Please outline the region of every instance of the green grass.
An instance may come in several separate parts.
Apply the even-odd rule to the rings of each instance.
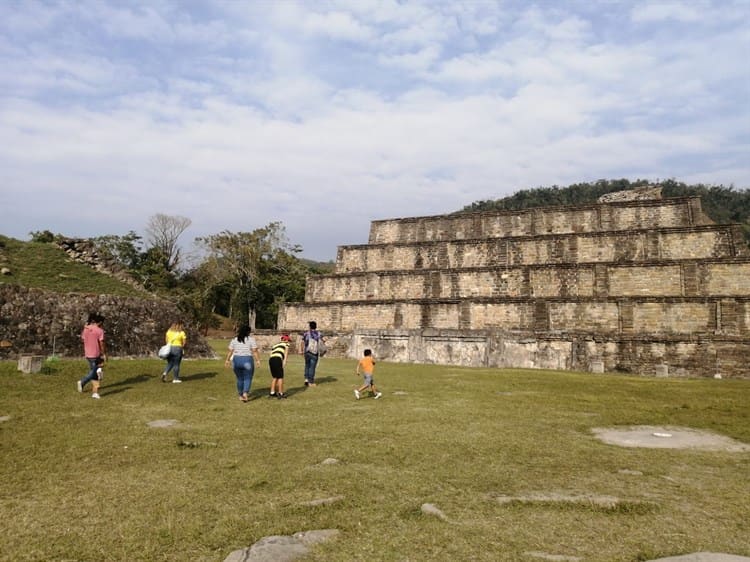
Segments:
[[[375,377],[385,396],[380,400],[353,400],[355,361],[326,358],[320,363],[318,388],[303,388],[301,358],[294,356],[287,366],[288,401],[266,399],[270,378],[265,359],[253,382],[253,401],[244,405],[236,398],[233,374],[218,360],[187,360],[183,364],[184,385],[161,384],[159,360],[113,360],[107,363],[101,401],[75,392],[75,381],[85,372],[84,360],[59,360],[52,374],[23,375],[12,362],[0,362],[0,416],[10,416],[0,423],[0,560],[71,560],[218,561],[264,537],[314,529],[339,528],[340,537],[316,547],[307,561],[384,560],[535,560],[528,551],[580,557],[587,561],[635,561],[699,551],[727,552],[750,557],[749,453],[624,448],[600,443],[589,433],[592,427],[665,424],[711,430],[750,444],[750,381],[656,379],[546,371],[481,369],[380,363]],[[612,509],[582,502],[512,502],[502,506],[495,497],[553,493],[615,496],[622,501]],[[447,515],[446,522],[419,512],[422,504],[433,503]],[[148,422],[160,419],[180,420],[175,428],[150,428]],[[305,506],[306,501],[343,495],[343,499],[330,505]],[[223,353],[227,342],[212,342]],[[339,459],[337,464],[320,464],[327,458]]]
[[[72,261],[63,250],[51,243],[24,242],[0,235],[0,261],[11,270],[12,275],[1,277],[0,282],[10,283],[62,293],[71,292],[81,292],[127,296],[146,296],[148,295],[110,276],[98,272],[89,266]]]

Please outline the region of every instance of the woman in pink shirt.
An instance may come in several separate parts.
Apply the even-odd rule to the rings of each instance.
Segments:
[[[85,357],[89,365],[89,371],[87,375],[77,382],[77,388],[80,393],[89,382],[92,382],[92,397],[97,399],[101,397],[98,395],[99,384],[98,365],[106,361],[106,357],[104,339],[104,331],[101,326],[104,320],[103,316],[97,313],[91,313],[85,326],[81,334],[81,338],[83,342]]]

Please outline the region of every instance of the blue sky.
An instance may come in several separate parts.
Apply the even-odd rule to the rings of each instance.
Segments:
[[[224,231],[249,231],[277,220],[285,225],[290,242],[302,245],[305,258],[335,260],[337,245],[367,243],[370,220],[453,212],[477,200],[501,198],[522,189],[602,179],[666,179],[750,188],[750,0],[516,1],[178,1],[119,2],[6,0],[0,3],[0,233],[24,240],[37,229],[81,237],[142,231],[155,213],[189,217],[193,223],[181,240],[188,251],[194,238]]]

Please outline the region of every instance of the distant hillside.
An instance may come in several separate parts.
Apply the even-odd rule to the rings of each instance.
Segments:
[[[312,269],[314,274],[325,274],[332,273],[335,269],[335,264],[333,261],[325,262],[320,262],[304,258],[300,258],[300,262],[304,265]]]
[[[632,182],[626,179],[618,180],[602,180],[592,183],[578,183],[563,187],[556,186],[522,190],[508,197],[495,200],[476,201],[457,212],[496,210],[519,210],[536,207],[545,207],[563,205],[578,205],[594,203],[603,194],[636,188],[655,183],[648,180],[636,180]],[[714,221],[721,224],[738,223],[743,225],[746,238],[750,239],[750,189],[736,189],[732,186],[696,184],[690,185],[672,180],[660,181],[663,197],[701,196],[703,210]]]
[[[0,269],[5,268],[9,272],[0,276],[0,283],[14,284],[62,293],[74,292],[150,298],[151,294],[139,290],[108,275],[99,272],[88,266],[71,260],[63,250],[53,243],[25,242],[0,235]]]

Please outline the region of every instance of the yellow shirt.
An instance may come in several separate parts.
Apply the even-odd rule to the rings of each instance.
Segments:
[[[171,329],[166,332],[166,337],[165,339],[167,344],[175,346],[184,347],[186,340],[186,336],[185,332],[181,330],[179,331],[171,330]]]

